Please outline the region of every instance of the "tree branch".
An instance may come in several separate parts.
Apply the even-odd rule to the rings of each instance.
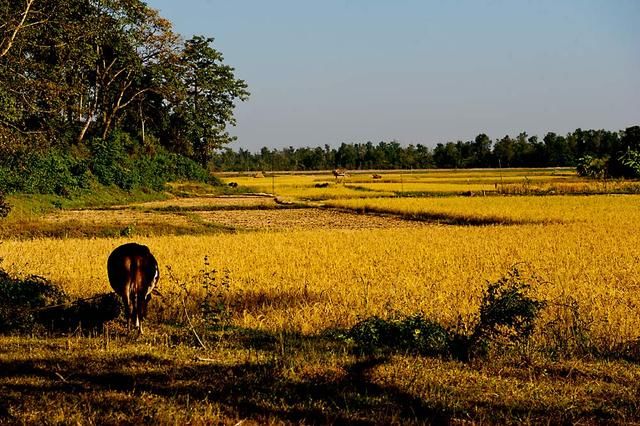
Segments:
[[[14,29],[12,34],[9,38],[6,45],[0,52],[0,58],[5,56],[8,52],[12,46],[18,33],[24,26],[25,21],[30,11],[31,7],[35,0],[26,0],[25,8],[20,21]],[[2,45],[5,45],[5,40],[3,40]]]

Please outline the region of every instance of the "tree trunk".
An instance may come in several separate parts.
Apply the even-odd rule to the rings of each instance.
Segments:
[[[145,141],[145,121],[144,116],[142,110],[142,100],[139,104],[139,113],[141,125],[141,134],[142,144],[144,147]]]
[[[89,115],[78,136],[76,142],[79,144],[83,141],[87,131],[90,126],[91,122],[93,119],[93,114],[92,114],[90,115]]]
[[[113,118],[115,115],[116,111],[112,111],[106,116],[103,131],[101,136],[103,140],[106,139],[107,136],[110,129]]]

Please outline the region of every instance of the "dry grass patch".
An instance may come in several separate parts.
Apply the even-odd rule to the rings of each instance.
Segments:
[[[421,224],[393,217],[365,216],[353,213],[324,209],[307,209],[259,210],[242,210],[199,212],[198,214],[206,223],[214,223],[225,226],[255,230],[297,230],[320,229],[360,229],[421,227]]]

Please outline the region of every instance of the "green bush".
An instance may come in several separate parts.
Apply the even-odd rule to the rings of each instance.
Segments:
[[[8,167],[0,164],[0,191],[5,192],[12,192],[15,185],[14,182],[15,177],[13,171]]]
[[[628,148],[627,150],[612,157],[607,156],[599,158],[590,155],[586,155],[578,160],[577,172],[581,176],[603,179],[608,177],[621,178],[640,178],[640,151],[635,150]]]
[[[619,161],[624,169],[625,173],[625,177],[636,178],[640,178],[640,151],[629,149],[623,154],[619,157]]]
[[[122,313],[122,305],[119,297],[114,293],[100,294],[88,299],[71,300],[60,287],[41,277],[32,275],[23,279],[12,277],[0,268],[0,333],[31,333],[38,330],[65,331],[74,330],[80,326],[85,330],[98,329],[106,322],[117,318]]]
[[[528,296],[531,288],[530,280],[536,277],[524,277],[518,268],[514,268],[496,282],[489,284],[485,292],[481,303],[479,320],[474,333],[479,337],[485,337],[494,338],[499,335],[509,334],[516,341],[528,339],[532,333],[538,313],[544,304]]]
[[[77,189],[89,187],[91,176],[85,163],[67,154],[56,151],[52,151],[45,153],[24,153],[18,154],[11,158],[5,158],[0,168],[0,190],[8,192],[17,192],[68,195]]]
[[[150,188],[156,190],[163,190],[166,182],[180,180],[193,180],[206,182],[208,180],[207,173],[203,168],[193,161],[180,155],[162,150],[158,150],[154,155],[140,157],[137,161],[137,173],[139,177],[139,182],[141,186]]]
[[[590,155],[586,155],[578,160],[577,171],[580,176],[591,177],[591,178],[602,179],[607,177],[609,168],[609,158],[607,157],[600,158],[594,157]]]
[[[368,318],[359,322],[349,331],[348,335],[363,352],[374,352],[378,350],[396,350],[430,356],[447,354],[449,352],[450,338],[449,332],[441,325],[433,321],[426,319],[420,314],[416,314],[406,317],[400,317],[386,320],[376,316]]]
[[[61,154],[56,152],[52,152],[47,154],[33,156],[29,164],[30,171],[25,181],[25,192],[38,193],[46,193],[66,196],[79,189],[88,187],[90,176],[86,171],[86,166],[84,166],[77,160],[66,154]]]
[[[13,278],[0,268],[0,332],[32,331],[34,326],[39,323],[40,315],[43,307],[66,303],[69,299],[63,290],[42,277],[32,275],[23,279]]]
[[[104,140],[100,138],[94,138],[89,142],[89,146],[91,155],[90,168],[93,174],[102,185],[115,185],[123,189],[131,190],[134,185],[134,179],[131,172],[131,168],[130,159],[125,150],[121,140],[117,137],[114,137],[109,140]]]
[[[486,355],[490,346],[494,344],[510,347],[516,346],[526,341],[532,334],[536,320],[543,303],[528,296],[531,280],[536,281],[536,277],[524,277],[517,268],[513,268],[506,276],[488,285],[481,302],[478,319],[472,327],[446,327],[419,314],[408,316],[395,316],[388,320],[376,316],[368,318],[359,322],[346,332],[346,337],[353,341],[358,349],[366,353],[381,351],[399,351],[431,356],[447,356],[458,359],[467,360],[473,357]],[[470,334],[462,331],[468,328],[472,329]]]
[[[154,153],[148,153],[125,133],[117,132],[107,141],[95,137],[90,143],[91,157],[91,170],[101,184],[108,185],[115,185],[126,190],[131,190],[137,188],[148,188],[159,191],[163,189],[166,182],[184,179],[191,180],[208,181],[207,172],[195,162],[178,154],[168,152],[161,148],[157,148]]]
[[[65,151],[55,150],[44,152],[21,152],[0,158],[0,191],[7,193],[15,192],[53,194],[68,196],[79,190],[90,188],[93,180],[107,186],[113,185],[128,191],[140,188],[146,188],[158,191],[163,190],[166,182],[180,180],[192,180],[215,183],[215,179],[209,177],[207,171],[195,162],[181,155],[168,152],[164,148],[143,146],[125,132],[116,132],[107,140],[95,138],[88,141],[86,146],[72,147]]]

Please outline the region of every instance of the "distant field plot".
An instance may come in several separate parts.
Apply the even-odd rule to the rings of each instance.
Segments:
[[[598,181],[581,179],[569,179],[565,181],[551,180],[553,181],[538,181],[530,180],[514,183],[505,183],[497,186],[498,193],[505,195],[551,195],[574,194],[640,194],[640,182],[636,181],[615,180],[611,181],[603,180]]]
[[[407,171],[403,173],[396,171],[351,171],[344,177],[336,178],[330,173],[298,174],[276,174],[232,175],[227,174],[222,178],[226,182],[236,182],[242,189],[257,192],[272,193],[290,199],[315,201],[335,199],[348,199],[364,198],[372,196],[387,197],[398,195],[422,195],[426,196],[457,195],[468,193],[481,194],[534,195],[565,194],[630,193],[640,193],[640,183],[632,181],[608,181],[587,179],[577,176],[574,170],[560,169],[491,169],[489,170],[451,170]]]
[[[495,192],[496,188],[494,184],[473,183],[467,183],[463,181],[451,183],[443,182],[434,183],[430,182],[408,181],[410,182],[374,183],[345,184],[348,188],[362,189],[374,192],[388,192],[405,194],[406,193],[446,194],[454,195],[469,192]]]
[[[400,173],[398,171],[366,173],[357,173],[350,175],[348,181],[352,183],[399,183],[403,182],[412,183],[418,182],[429,183],[457,183],[480,184],[520,183],[527,180],[539,182],[577,180],[581,180],[573,170],[553,171],[549,169],[540,170],[522,169],[504,169],[502,170],[459,170],[407,171]],[[373,179],[373,175],[380,176]]]
[[[348,180],[336,180],[333,175],[278,175],[273,178],[269,177],[253,178],[255,177],[238,177],[226,178],[224,182],[234,182],[238,184],[239,188],[256,192],[267,193],[275,193],[276,196],[297,200],[307,200],[314,201],[335,198],[356,198],[369,196],[368,191],[356,188],[352,188],[345,184]],[[393,196],[394,192],[381,190],[383,191],[376,191],[376,195],[381,196]]]
[[[353,210],[365,213],[387,213],[417,219],[446,221],[450,219],[462,224],[476,220],[485,220],[489,223],[544,223],[581,221],[587,224],[599,224],[603,226],[609,224],[630,224],[639,219],[640,196],[594,195],[592,196],[574,196],[552,197],[530,196],[502,197],[496,196],[480,197],[438,197],[416,198],[367,198],[355,200],[333,200],[325,202],[326,206]]]

